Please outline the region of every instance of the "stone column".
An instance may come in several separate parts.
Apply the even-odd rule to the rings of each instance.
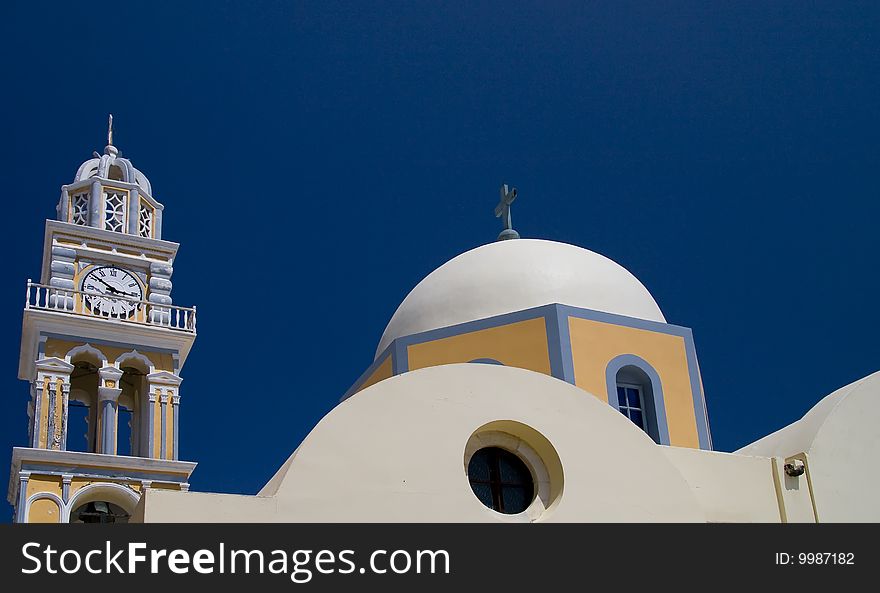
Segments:
[[[34,399],[34,407],[33,426],[31,446],[34,448],[40,448],[41,428],[42,405],[44,384],[42,380],[35,379],[31,384],[32,396]]]
[[[158,395],[150,388],[148,395],[149,406],[148,407],[148,420],[147,424],[148,436],[147,440],[148,446],[147,457],[155,458],[155,443],[154,439],[155,429],[155,405]]]
[[[115,367],[109,366],[100,369],[99,374],[102,384],[98,389],[98,403],[102,426],[101,445],[100,453],[116,455],[116,425],[118,406],[118,399],[123,390],[118,385],[123,372]]]
[[[62,196],[56,209],[57,215],[57,220],[65,222],[68,222],[70,211],[70,197],[67,185],[62,185]]]
[[[136,185],[128,190],[129,192],[127,219],[127,232],[135,236],[139,236],[138,228],[139,224],[139,218],[140,202],[139,193]],[[135,181],[133,178],[130,182],[135,185]]]
[[[62,474],[62,500],[65,505],[69,502],[70,492],[70,488],[73,476],[72,474]]]
[[[173,425],[173,436],[172,434],[173,443],[172,460],[179,460],[179,409],[180,397],[178,393],[172,395]]]
[[[168,421],[167,406],[169,397],[167,393],[163,393],[160,397],[161,423],[160,438],[160,459],[167,459],[167,441]]]
[[[70,383],[69,380],[62,383],[62,422],[60,440],[60,450],[66,451],[67,438],[68,434],[69,399],[70,389]]]
[[[16,509],[16,523],[26,523],[25,509],[27,498],[27,488],[30,475],[30,471],[19,471],[19,482],[18,503]]]
[[[92,183],[91,192],[89,203],[89,226],[96,228],[103,228],[104,221],[103,206],[103,198],[102,193],[103,189],[101,184],[97,179]]]
[[[41,425],[44,404],[43,400],[46,395],[46,407],[47,421],[45,439],[45,448],[50,449],[61,450],[66,429],[67,411],[67,398],[69,394],[70,376],[74,366],[59,358],[51,357],[35,361],[36,378],[33,383],[34,409],[32,447],[41,448],[41,441],[44,437]],[[60,383],[62,392],[58,395],[58,387]]]
[[[160,422],[160,431],[159,456],[163,459],[167,458],[169,453],[167,449],[167,431],[172,430],[172,449],[171,454],[173,459],[177,459],[178,437],[179,384],[183,381],[179,376],[167,371],[158,371],[147,375],[150,398],[151,415],[155,407],[155,403],[157,396],[161,404],[160,409],[160,418],[156,419],[151,416],[150,425],[151,453],[154,449],[153,437],[155,422]],[[168,405],[170,401],[173,415],[171,426],[168,422]]]

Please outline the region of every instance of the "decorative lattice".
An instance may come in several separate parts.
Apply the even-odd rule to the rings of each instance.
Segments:
[[[144,237],[151,238],[152,234],[154,211],[150,206],[142,201],[140,205],[138,224],[138,232],[139,236]]]
[[[80,193],[82,194],[77,194],[72,197],[72,223],[79,225],[88,225],[88,217],[89,193]]]
[[[124,193],[116,191],[110,190],[104,192],[105,208],[105,229],[118,232],[125,232],[126,228],[126,197]]]

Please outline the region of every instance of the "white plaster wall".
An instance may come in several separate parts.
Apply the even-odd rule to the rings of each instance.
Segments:
[[[659,448],[683,475],[710,522],[754,522],[777,523],[781,521],[780,511],[773,476],[773,460],[768,458],[663,446]]]
[[[146,493],[144,511],[145,521],[225,521],[230,520],[313,522],[489,522],[529,520],[524,516],[510,517],[487,509],[473,496],[463,462],[465,446],[473,431],[492,421],[509,420],[525,423],[548,439],[558,454],[564,473],[564,488],[556,503],[537,520],[567,522],[701,522],[707,519],[697,498],[662,448],[611,407],[570,384],[531,371],[493,365],[463,364],[432,367],[404,374],[379,383],[342,402],[324,418],[304,440],[267,492],[275,491],[273,497],[229,497],[183,493]]]
[[[811,487],[818,522],[880,522],[880,507],[877,503],[880,488],[880,371],[838,390],[823,399],[800,420],[742,449],[738,453],[758,455],[774,455],[784,459],[805,452],[810,482],[800,488]]]
[[[645,286],[630,272],[607,257],[573,245],[551,241],[531,239],[520,239],[490,243],[461,254],[428,275],[409,293],[390,320],[381,339],[376,354],[377,358],[395,338],[553,303],[565,304],[577,307],[665,323],[662,312]]]

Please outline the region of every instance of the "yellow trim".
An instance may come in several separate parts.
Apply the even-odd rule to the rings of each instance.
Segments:
[[[173,405],[171,393],[169,390],[168,400],[166,403],[166,459],[173,460]]]
[[[153,450],[150,456],[157,459],[160,458],[161,448],[161,390],[157,388],[155,391],[154,413],[153,440]]]

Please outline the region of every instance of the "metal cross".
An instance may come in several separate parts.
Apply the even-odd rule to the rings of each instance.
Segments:
[[[504,227],[497,240],[518,239],[520,235],[512,228],[511,215],[511,205],[517,195],[516,187],[508,189],[508,184],[502,184],[500,191],[500,200],[495,209],[495,214],[496,218],[501,218]]]

